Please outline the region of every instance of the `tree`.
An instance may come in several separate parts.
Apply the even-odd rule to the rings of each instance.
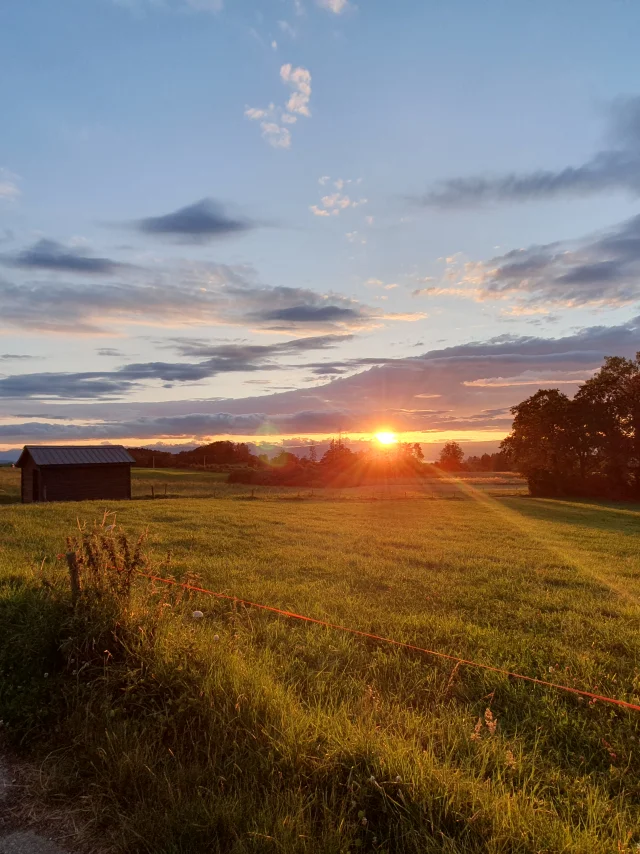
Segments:
[[[349,464],[354,459],[354,454],[341,438],[337,439],[332,439],[328,449],[323,456],[320,463],[325,466],[342,467]]]
[[[607,357],[603,366],[595,375],[585,382],[576,395],[575,401],[582,414],[580,432],[586,447],[585,452],[589,462],[595,462],[595,466],[609,483],[609,488],[618,494],[640,495],[640,352],[634,360],[617,357]]]
[[[309,446],[309,450],[308,455],[309,461],[313,463],[317,462],[317,451],[315,443],[312,442]]]
[[[519,471],[528,479],[530,492],[535,495],[555,496],[563,494],[568,486],[579,474],[580,468],[576,424],[577,409],[565,394],[556,389],[542,389],[521,403],[511,408],[514,419],[512,431],[501,444],[501,450],[509,455]]]
[[[438,465],[443,469],[449,471],[457,471],[461,470],[464,453],[460,445],[456,442],[451,441],[446,443],[440,453],[438,461]]]

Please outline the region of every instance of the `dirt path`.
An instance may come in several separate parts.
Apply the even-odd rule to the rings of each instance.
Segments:
[[[0,854],[70,854],[50,839],[29,829],[21,828],[13,818],[15,811],[11,806],[16,804],[17,796],[16,784],[9,765],[0,758]]]

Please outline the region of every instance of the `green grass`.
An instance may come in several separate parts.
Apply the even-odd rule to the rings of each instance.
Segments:
[[[64,597],[65,572],[55,557],[78,519],[93,520],[109,508],[128,532],[149,528],[154,566],[178,578],[198,575],[205,587],[437,650],[640,703],[640,508],[525,499],[509,482],[480,486],[474,478],[421,493],[397,486],[310,496],[308,491],[256,491],[257,499],[210,480],[216,498],[0,507],[0,675],[0,713],[12,738],[42,758],[45,784],[119,851],[172,852],[472,852],[632,852],[640,842],[640,715],[527,684],[199,595],[162,609],[161,592],[140,580],[131,608],[122,615],[106,657],[101,634],[85,669],[74,675],[60,663],[59,642],[74,634]],[[144,495],[151,482],[168,483],[168,495],[199,488],[208,474],[136,472],[136,494]],[[189,617],[195,607],[206,613],[201,623]]]
[[[490,494],[522,494],[527,490],[524,481],[516,475],[508,473],[468,473],[459,478],[394,481],[363,487],[333,489],[321,489],[256,486],[226,483],[228,475],[225,473],[170,469],[134,469],[132,471],[132,498],[137,499],[166,498],[199,498],[245,498],[254,496],[262,499],[311,498],[316,500],[359,499],[380,500],[392,498],[457,497],[462,486],[469,484]],[[20,470],[0,467],[0,504],[18,503],[20,499]]]

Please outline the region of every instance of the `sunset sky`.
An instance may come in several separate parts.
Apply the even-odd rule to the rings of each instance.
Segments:
[[[624,0],[519,3],[461,0],[2,0],[0,15],[0,450],[56,442],[192,443],[219,437],[321,437],[395,430],[424,443],[452,438],[494,451],[511,426],[509,407],[545,385],[573,393],[608,355],[634,355],[640,348],[640,5]]]

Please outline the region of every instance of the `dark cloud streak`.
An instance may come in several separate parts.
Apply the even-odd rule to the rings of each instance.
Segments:
[[[33,269],[60,272],[84,274],[106,275],[123,270],[130,266],[102,257],[97,257],[90,255],[78,248],[65,246],[53,240],[42,239],[29,248],[11,256],[4,256],[2,262],[9,266],[29,270]]]
[[[540,170],[529,173],[515,173],[485,177],[480,176],[458,177],[443,181],[415,201],[427,207],[448,208],[467,208],[494,202],[518,202],[566,197],[583,197],[611,191],[623,191],[635,196],[640,195],[640,96],[616,101],[611,109],[611,135],[613,147],[599,151],[587,162],[578,166],[568,166],[559,170]]]
[[[140,219],[135,224],[136,229],[141,233],[152,236],[174,238],[180,242],[203,243],[214,239],[243,233],[257,227],[255,223],[248,219],[236,218],[227,213],[222,204],[209,197],[165,215]]]

